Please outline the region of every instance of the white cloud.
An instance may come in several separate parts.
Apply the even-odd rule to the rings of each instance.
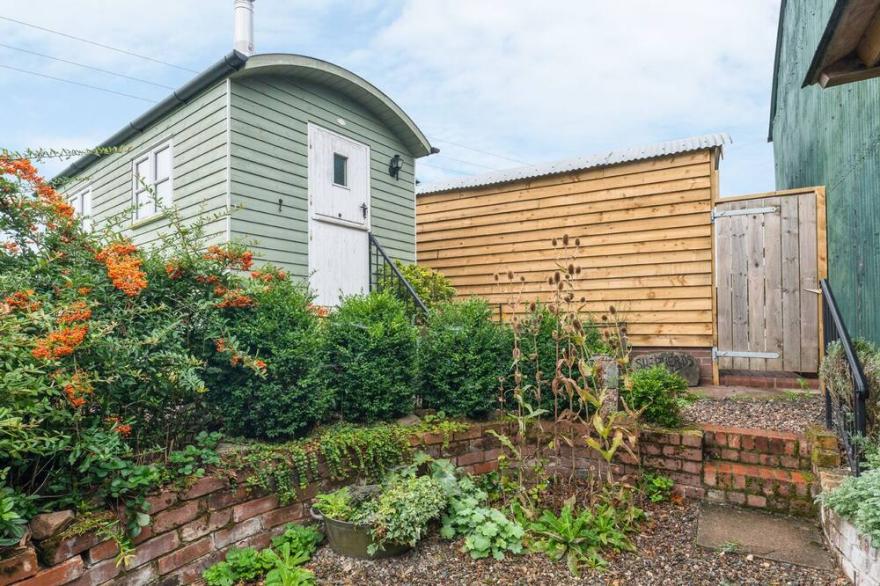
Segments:
[[[396,0],[258,0],[256,7],[256,42],[258,50],[303,53],[336,61],[367,78],[398,101],[444,152],[425,161],[418,174],[424,180],[514,166],[514,162],[461,148],[452,142],[534,163],[709,132],[728,131],[736,142],[722,166],[722,189],[726,192],[758,191],[772,186],[766,134],[778,0],[741,0],[737,2],[634,0],[615,2],[592,0]],[[232,0],[37,0],[26,12],[11,2],[0,4],[2,14],[200,70],[231,49]],[[0,69],[0,99],[7,110],[23,112],[23,118],[1,138],[16,144],[38,146],[40,134],[102,139],[149,106],[133,100],[36,80]],[[4,44],[24,47],[177,86],[192,74],[0,20],[0,35]],[[0,48],[0,62],[159,99],[168,91],[123,81]]]
[[[407,3],[398,19],[375,37],[370,53],[392,54],[395,90],[429,132],[456,142],[478,139],[491,141],[493,147],[534,161],[585,154],[601,149],[718,131],[729,131],[737,141],[756,142],[766,131],[778,2],[755,0],[731,3],[696,1],[659,2],[650,0],[618,2],[499,0]],[[507,165],[495,159],[493,166]]]

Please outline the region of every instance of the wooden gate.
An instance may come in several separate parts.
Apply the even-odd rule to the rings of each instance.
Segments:
[[[717,337],[714,351],[719,369],[815,373],[819,369],[821,326],[820,297],[818,280],[826,276],[824,191],[821,187],[804,190],[718,200],[713,212],[715,240],[715,266]]]

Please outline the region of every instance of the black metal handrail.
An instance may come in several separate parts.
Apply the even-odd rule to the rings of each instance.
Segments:
[[[428,314],[428,309],[415,290],[385,251],[373,234],[369,232],[369,259],[370,291],[379,291],[391,289],[398,297],[404,300],[410,300],[418,311],[424,315]]]
[[[866,401],[869,390],[861,364],[839,311],[830,285],[826,279],[821,279],[820,284],[823,300],[823,308],[824,346],[827,350],[831,342],[839,342],[844,353],[848,377],[852,385],[852,398],[844,397],[837,393],[832,394],[826,380],[825,391],[825,409],[826,427],[830,429],[834,428],[844,444],[849,464],[853,474],[859,475],[861,464],[861,443],[858,439],[866,437],[867,425]]]

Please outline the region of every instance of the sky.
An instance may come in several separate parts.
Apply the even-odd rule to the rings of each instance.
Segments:
[[[421,183],[582,156],[708,133],[727,132],[733,139],[721,164],[720,183],[722,196],[769,191],[774,188],[772,148],[766,141],[779,0],[703,1],[699,0],[381,0],[255,0],[255,43],[257,52],[291,52],[326,59],[359,74],[389,95],[410,115],[441,153],[418,161],[416,174]],[[33,0],[28,2],[0,1],[0,149],[94,147],[232,49],[232,0]],[[123,50],[116,51],[8,20],[14,19]],[[116,94],[40,77],[36,73],[127,94]],[[49,177],[66,165],[56,161],[41,166]],[[57,59],[105,70],[97,71]]]

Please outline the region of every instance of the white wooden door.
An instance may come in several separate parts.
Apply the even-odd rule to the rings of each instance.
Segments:
[[[341,296],[363,293],[369,289],[368,244],[370,190],[369,185],[369,147],[310,123],[308,127],[309,152],[308,156],[309,228],[308,256],[311,289],[316,293],[316,303],[325,306],[338,305]]]

